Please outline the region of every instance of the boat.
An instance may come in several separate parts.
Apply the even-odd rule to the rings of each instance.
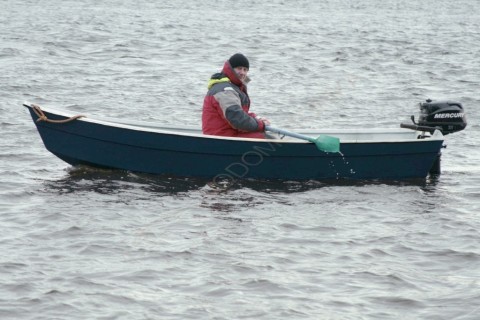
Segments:
[[[284,130],[266,139],[239,138],[204,135],[199,128],[179,126],[175,127],[161,126],[151,123],[95,118],[41,106],[27,102],[23,104],[28,110],[47,150],[72,166],[85,165],[100,168],[116,169],[142,173],[183,177],[205,177],[219,183],[231,182],[242,179],[321,180],[351,179],[356,180],[389,180],[424,179],[430,174],[439,174],[441,150],[444,145],[445,135],[465,129],[466,121],[462,105],[456,102],[428,100],[420,105],[420,121],[416,123],[413,115],[411,124],[401,124],[399,128],[380,129]],[[338,139],[339,151],[321,150],[310,138],[318,135]]]

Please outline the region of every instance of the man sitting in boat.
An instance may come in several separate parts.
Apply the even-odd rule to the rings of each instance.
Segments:
[[[265,126],[270,124],[268,120],[257,116],[253,113],[249,112],[250,104],[250,100],[247,91],[247,84],[250,80],[247,76],[249,69],[249,61],[243,54],[237,53],[230,57],[225,63],[221,72],[213,75],[208,84],[208,91],[204,99],[202,118],[202,129],[204,134],[234,137],[259,138],[265,138]]]

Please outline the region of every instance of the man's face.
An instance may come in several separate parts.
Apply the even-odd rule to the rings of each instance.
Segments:
[[[249,69],[245,67],[240,66],[235,68],[234,69],[239,79],[243,82],[245,81],[248,73]]]

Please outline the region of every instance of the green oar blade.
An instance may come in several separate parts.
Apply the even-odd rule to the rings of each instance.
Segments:
[[[310,142],[314,142],[319,150],[321,150],[327,152],[337,153],[340,152],[340,142],[339,138],[325,135],[322,135],[314,139]]]
[[[265,130],[278,133],[292,137],[304,140],[314,143],[319,150],[326,152],[339,153],[340,151],[340,142],[339,138],[326,135],[322,135],[316,138],[293,132],[288,131],[283,129],[271,127],[272,126],[267,125]]]

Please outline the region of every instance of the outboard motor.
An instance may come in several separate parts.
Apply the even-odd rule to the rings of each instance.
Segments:
[[[420,116],[417,124],[412,114],[411,118],[414,125],[402,123],[400,126],[403,128],[407,128],[420,131],[426,131],[432,133],[436,130],[440,130],[444,136],[445,135],[465,129],[467,123],[463,107],[460,102],[446,101],[433,101],[429,99],[425,102],[419,104],[420,110]]]
[[[440,101],[436,102],[429,99],[424,103],[420,103],[420,117],[418,123],[420,126],[439,127],[443,134],[445,135],[465,129],[467,124],[463,108],[460,103],[451,101]]]
[[[436,130],[440,130],[444,136],[445,135],[465,129],[467,123],[463,107],[460,102],[448,101],[433,101],[429,99],[424,102],[419,104],[420,110],[420,115],[417,124],[413,115],[411,117],[413,124],[408,124],[402,123],[399,127],[406,128],[420,131],[433,133]],[[430,170],[430,174],[440,174],[440,158],[441,154],[439,154],[437,159]],[[426,135],[422,135],[418,138],[426,138]]]

